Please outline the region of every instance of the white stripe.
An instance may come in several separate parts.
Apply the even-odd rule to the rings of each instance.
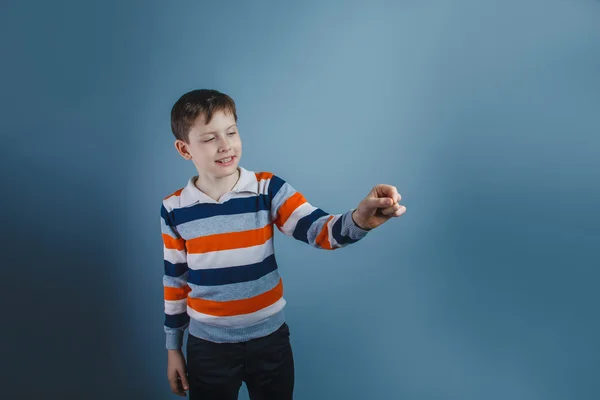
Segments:
[[[186,252],[185,250],[181,250],[169,249],[163,246],[164,248],[164,259],[172,264],[183,263],[187,262]]]
[[[252,192],[239,192],[232,195],[231,199],[236,199],[252,197],[256,197],[256,194]]]
[[[265,179],[261,179],[258,183],[258,193],[261,194],[267,194],[268,192],[268,187],[270,183],[271,179],[269,178]]]
[[[328,223],[328,235],[330,243],[332,248],[339,247],[339,245],[333,236],[332,232],[332,228],[333,226],[341,216],[342,215],[335,215],[333,219]]]
[[[271,236],[264,244],[250,247],[236,249],[216,251],[198,254],[188,254],[188,267],[195,270],[204,269],[211,269],[231,267],[252,264],[261,262],[267,257],[273,254],[273,239]]]
[[[283,309],[286,303],[285,299],[282,297],[275,303],[263,309],[253,313],[234,316],[221,317],[204,314],[196,311],[188,306],[187,310],[190,317],[200,322],[215,326],[243,328],[255,324],[276,313]]]
[[[164,308],[165,314],[172,315],[180,314],[181,313],[186,312],[187,308],[187,299],[184,299],[180,300],[165,300]]]
[[[291,235],[297,224],[300,219],[310,214],[318,208],[306,202],[303,204],[295,209],[291,215],[287,220],[281,229],[282,232],[287,235]]]
[[[174,195],[162,201],[167,211],[168,212],[180,207],[180,196],[178,195]]]

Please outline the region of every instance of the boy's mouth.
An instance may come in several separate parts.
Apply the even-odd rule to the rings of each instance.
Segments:
[[[230,165],[234,162],[235,156],[231,156],[231,157],[224,158],[216,161],[216,163],[221,165],[226,166]]]

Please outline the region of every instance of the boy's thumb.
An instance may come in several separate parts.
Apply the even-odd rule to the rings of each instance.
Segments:
[[[370,198],[365,199],[364,204],[371,213],[375,213],[378,208],[380,208],[387,207],[386,202],[390,198],[384,198],[370,197]]]
[[[188,380],[187,376],[184,371],[183,373],[180,373],[180,376],[182,384],[184,390],[188,390],[189,388]]]
[[[393,205],[393,200],[388,197],[385,197],[381,198],[377,198],[373,199],[373,203],[372,203],[374,207],[382,208],[383,207],[388,207]]]

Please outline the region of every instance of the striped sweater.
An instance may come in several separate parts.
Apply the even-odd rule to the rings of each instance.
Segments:
[[[307,202],[304,196],[282,179],[268,172],[255,173],[239,167],[240,177],[234,188],[217,201],[204,194],[194,184],[195,177],[190,179],[186,187],[178,190],[163,200],[161,208],[161,226],[164,254],[164,275],[163,279],[166,345],[166,349],[181,349],[185,328],[193,335],[214,342],[240,342],[268,335],[283,324],[285,300],[283,296],[283,286],[274,252],[273,234],[275,226],[284,234],[318,248],[331,250],[343,247],[364,237],[368,233],[353,223],[350,210],[343,214],[329,214]]]

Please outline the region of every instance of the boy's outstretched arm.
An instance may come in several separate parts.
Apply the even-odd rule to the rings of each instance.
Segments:
[[[276,175],[272,175],[269,182],[268,191],[271,207],[270,211],[272,220],[281,232],[317,248],[331,250],[340,248],[356,242],[364,237],[369,231],[395,216],[399,216],[404,213],[405,208],[396,204],[401,199],[395,187],[388,185],[377,185],[357,207],[342,214],[330,214],[310,204],[302,194],[294,189],[290,184]]]

